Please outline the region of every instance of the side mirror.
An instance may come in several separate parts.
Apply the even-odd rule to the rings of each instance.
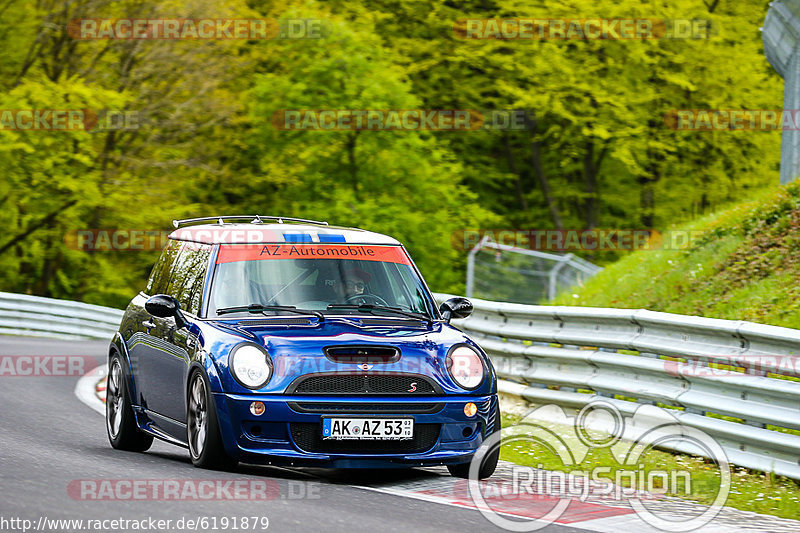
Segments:
[[[171,295],[161,294],[150,297],[145,304],[145,310],[153,316],[163,318],[174,317],[176,325],[179,329],[190,325],[181,311],[179,302]]]
[[[445,320],[449,323],[452,318],[460,319],[467,318],[473,311],[473,305],[467,298],[459,297],[454,297],[442,303],[439,309]]]

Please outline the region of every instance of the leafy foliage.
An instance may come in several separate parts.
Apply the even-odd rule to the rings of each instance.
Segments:
[[[661,2],[577,0],[571,3],[501,0],[435,3],[412,0],[299,1],[246,3],[238,0],[27,2],[10,0],[1,6],[0,109],[95,109],[138,113],[139,129],[60,132],[0,130],[0,219],[7,231],[0,241],[0,289],[121,306],[141,287],[157,252],[88,252],[72,249],[64,240],[71,230],[99,228],[166,229],[174,217],[244,212],[320,218],[392,234],[407,244],[433,289],[450,292],[462,291],[464,252],[450,246],[450,233],[464,228],[660,228],[751,197],[777,181],[780,132],[686,132],[667,129],[663,117],[671,109],[780,109],[781,81],[764,59],[758,30],[767,9],[763,2]],[[708,39],[621,41],[534,41],[466,40],[454,36],[453,23],[460,18],[548,17],[710,18],[721,33]],[[324,39],[245,41],[73,40],[66,31],[69,20],[80,18],[176,17],[309,18],[325,20]],[[269,120],[277,109],[416,109],[525,109],[527,118],[524,130],[459,132],[389,131],[280,131]]]

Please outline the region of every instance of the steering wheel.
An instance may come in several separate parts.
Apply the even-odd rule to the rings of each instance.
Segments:
[[[363,304],[372,304],[384,306],[388,307],[388,303],[380,297],[376,295],[372,294],[358,294],[356,295],[352,295],[346,298],[346,302],[350,303]]]

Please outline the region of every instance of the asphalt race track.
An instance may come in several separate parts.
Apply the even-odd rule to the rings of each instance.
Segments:
[[[270,531],[378,531],[382,532],[503,531],[490,523],[476,510],[381,492],[381,486],[413,481],[417,487],[449,478],[445,469],[374,471],[337,471],[240,465],[236,472],[218,472],[196,469],[190,462],[186,450],[158,441],[144,454],[115,451],[108,444],[103,417],[76,398],[74,391],[79,376],[4,376],[0,376],[0,491],[0,531],[21,531],[20,522],[2,522],[13,519],[32,521],[31,529],[58,530],[46,527],[49,519],[108,519],[185,521],[205,517],[228,518],[229,531],[232,520],[247,517],[267,517]],[[269,501],[198,501],[86,500],[73,490],[78,480],[261,480],[278,489]],[[0,337],[0,356],[31,355],[93,355],[98,365],[104,363],[107,343],[51,340],[16,337]],[[548,525],[540,531],[588,531],[561,525]],[[370,485],[374,489],[361,488],[357,485]],[[60,530],[77,530],[75,525]]]

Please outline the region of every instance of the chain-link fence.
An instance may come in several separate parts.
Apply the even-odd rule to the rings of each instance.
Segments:
[[[531,304],[538,304],[554,298],[560,292],[580,284],[602,269],[597,266],[571,254],[562,255],[519,248],[496,243],[485,238],[469,252],[467,267],[466,296],[495,301]]]

